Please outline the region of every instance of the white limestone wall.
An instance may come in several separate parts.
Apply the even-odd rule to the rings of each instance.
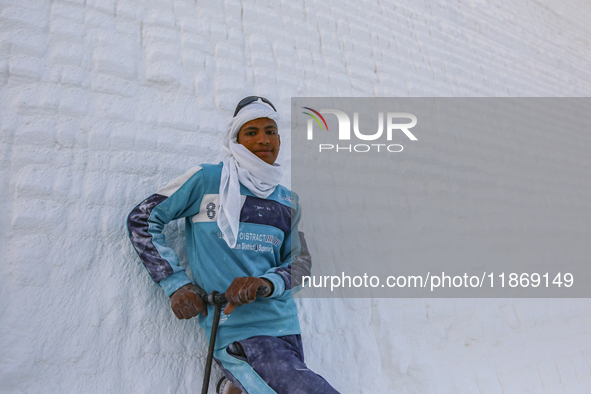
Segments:
[[[291,96],[587,96],[591,91],[590,4],[584,0],[496,1],[252,1],[0,0],[0,393],[195,393],[200,389],[206,344],[196,321],[176,321],[161,290],[152,283],[127,240],[124,219],[135,204],[197,163],[219,161],[219,137],[238,99],[256,93],[270,98],[283,114],[283,162],[289,165],[289,104]],[[590,300],[464,299],[390,299],[334,300],[298,300],[308,363],[343,393],[587,393],[591,387],[591,304]],[[169,241],[183,254],[181,222],[168,228]]]

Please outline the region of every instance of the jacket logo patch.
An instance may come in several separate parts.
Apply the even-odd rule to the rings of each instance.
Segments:
[[[202,199],[199,210],[199,213],[192,217],[192,223],[205,222],[213,222],[217,220],[217,214],[219,211],[219,194],[205,194]]]
[[[195,215],[191,219],[193,223],[208,222],[213,222],[217,221],[217,217],[219,212],[220,207],[219,194],[204,194],[200,205],[199,212]],[[246,197],[241,195],[242,205]]]
[[[216,209],[216,204],[212,202],[211,202],[206,205],[206,211],[207,217],[211,220],[213,220],[215,218],[216,214],[215,207]]]

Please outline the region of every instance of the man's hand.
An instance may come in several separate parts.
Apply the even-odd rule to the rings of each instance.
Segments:
[[[263,278],[249,277],[238,277],[240,278],[235,278],[225,293],[226,298],[229,302],[224,311],[225,314],[230,314],[238,306],[253,302],[256,298],[257,289],[261,286],[265,286],[270,288],[273,293],[273,284],[268,280]]]
[[[192,283],[182,287],[172,294],[170,298],[172,310],[178,319],[189,319],[196,316],[200,313],[204,316],[207,316],[207,307],[199,295],[200,289]]]

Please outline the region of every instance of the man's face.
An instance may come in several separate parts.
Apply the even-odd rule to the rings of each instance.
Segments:
[[[269,164],[273,164],[276,160],[279,153],[280,143],[280,139],[275,121],[268,118],[258,118],[244,124],[239,131],[237,137],[237,141],[262,160]]]

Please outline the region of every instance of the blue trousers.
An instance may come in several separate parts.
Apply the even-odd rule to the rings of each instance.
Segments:
[[[214,359],[222,369],[225,376],[246,393],[255,394],[340,394],[323,378],[309,369],[304,362],[302,342],[300,334],[280,337],[258,336],[235,342],[223,349],[219,349],[214,352]]]

